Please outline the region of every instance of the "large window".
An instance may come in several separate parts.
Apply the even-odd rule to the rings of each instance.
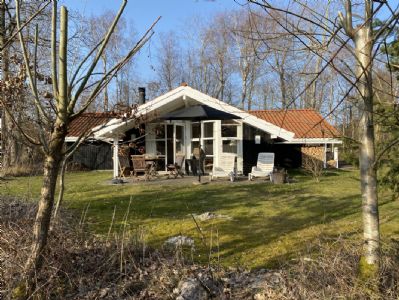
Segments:
[[[238,135],[238,129],[239,123],[233,120],[223,120],[221,124],[222,147],[222,152],[225,153],[232,153],[236,154],[237,153]]]

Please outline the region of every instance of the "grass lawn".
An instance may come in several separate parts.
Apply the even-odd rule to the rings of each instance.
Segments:
[[[200,186],[188,185],[167,185],[167,182],[157,185],[122,185],[112,186],[105,183],[111,176],[111,172],[92,172],[70,173],[66,178],[67,183],[64,206],[74,210],[78,218],[88,206],[86,221],[90,230],[105,237],[108,231],[114,209],[116,208],[115,224],[114,229],[120,231],[123,224],[123,218],[131,202],[126,224],[133,234],[137,232],[144,233],[144,240],[151,246],[160,247],[168,237],[181,234],[195,238],[196,250],[194,257],[203,262],[208,260],[210,240],[215,258],[218,244],[221,263],[225,265],[238,265],[248,267],[272,267],[288,258],[292,258],[308,248],[317,237],[335,237],[342,234],[360,239],[361,221],[358,171],[331,171],[318,183],[306,175],[298,173],[294,176],[296,183],[281,185],[274,185],[260,181],[251,184],[231,183],[214,183]],[[380,212],[382,239],[399,238],[399,202],[391,200],[387,192],[381,191],[380,202]],[[38,197],[41,177],[22,177],[0,182],[0,193],[4,195],[15,195],[34,200]],[[201,235],[189,213],[200,214],[205,212],[211,212],[232,217],[198,222],[205,237],[206,247],[201,242]]]

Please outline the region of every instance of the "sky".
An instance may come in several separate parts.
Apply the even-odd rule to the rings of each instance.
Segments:
[[[181,25],[189,17],[197,14],[204,15],[208,15],[216,12],[240,7],[237,3],[232,0],[129,0],[124,13],[124,17],[129,20],[133,21],[135,27],[139,33],[143,33],[159,15],[163,17],[157,27],[163,31],[167,31]],[[83,14],[89,16],[93,14],[100,14],[105,11],[110,10],[117,11],[122,1],[120,0],[64,0],[63,3],[71,9],[77,9]]]
[[[124,18],[133,26],[137,36],[141,36],[160,15],[161,19],[156,26],[154,30],[155,34],[151,42],[152,46],[157,41],[159,33],[183,28],[191,18],[199,16],[208,17],[218,12],[222,12],[227,10],[236,9],[240,7],[234,0],[129,0],[124,12]],[[99,15],[109,10],[116,12],[119,8],[122,2],[121,0],[64,0],[60,3],[72,10],[77,10],[82,14],[86,16]],[[138,62],[140,65],[141,74],[137,74],[146,80],[150,80],[154,76],[154,72],[151,60],[156,59],[153,57],[149,57],[148,53],[140,56]]]

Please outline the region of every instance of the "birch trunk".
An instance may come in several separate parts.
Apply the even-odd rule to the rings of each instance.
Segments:
[[[377,175],[374,167],[375,157],[374,134],[373,111],[372,61],[372,54],[373,42],[371,24],[369,24],[357,29],[354,39],[356,48],[356,54],[358,61],[357,71],[359,80],[358,86],[362,99],[362,110],[363,112],[360,125],[361,133],[361,142],[359,162],[360,166],[362,205],[362,210],[364,237],[364,250],[361,265],[361,272],[365,275],[377,272],[379,264],[379,247],[380,243],[379,224],[378,202],[377,189]]]

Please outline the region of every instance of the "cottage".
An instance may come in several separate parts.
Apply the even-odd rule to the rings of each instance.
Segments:
[[[336,145],[341,143],[338,131],[313,110],[273,110],[245,111],[204,94],[186,85],[183,85],[150,101],[144,102],[145,97],[141,97],[141,103],[135,113],[136,118],[128,119],[120,119],[103,116],[101,124],[93,121],[92,141],[96,141],[105,148],[112,152],[107,157],[107,161],[112,164],[115,178],[119,173],[118,164],[118,150],[121,145],[134,141],[146,155],[151,155],[162,158],[158,168],[165,169],[167,164],[173,163],[177,154],[183,154],[189,157],[201,146],[205,153],[205,171],[210,171],[214,163],[218,163],[221,155],[230,154],[237,157],[237,172],[247,174],[256,162],[258,152],[274,152],[276,156],[275,165],[283,167],[300,167],[304,157],[310,155],[322,160],[326,168],[328,162],[337,167],[338,159],[338,149]],[[236,119],[226,120],[164,120],[162,116],[185,107],[196,105],[206,105],[214,109],[234,115]],[[77,134],[71,129],[66,142],[71,142],[77,139]],[[100,116],[95,115],[84,115],[79,118],[97,118],[99,122]]]

